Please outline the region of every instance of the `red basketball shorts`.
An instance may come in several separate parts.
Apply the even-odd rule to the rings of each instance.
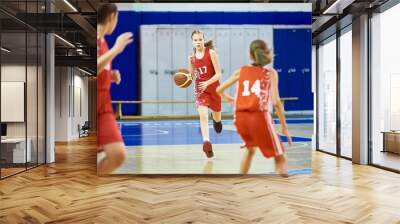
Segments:
[[[103,114],[98,114],[97,120],[98,124],[97,129],[98,130],[97,141],[98,145],[97,150],[99,152],[103,151],[103,150],[102,146],[107,144],[119,142],[123,142],[123,138],[122,137],[119,129],[118,128],[115,115],[112,113],[101,113]]]
[[[246,147],[259,147],[262,153],[266,158],[275,157],[282,154],[285,150],[279,136],[276,131],[273,122],[271,115],[267,112],[236,112],[235,114],[234,123],[239,134],[244,142]]]
[[[212,93],[208,92],[204,92],[196,94],[196,105],[197,107],[201,106],[205,106],[208,107],[215,112],[220,112],[221,110],[221,102],[222,104],[221,98],[216,92]]]

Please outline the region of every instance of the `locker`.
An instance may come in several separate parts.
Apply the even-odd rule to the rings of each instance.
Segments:
[[[273,37],[273,27],[271,26],[260,26],[259,29],[259,34],[258,38],[265,41],[270,49],[272,49],[272,53],[273,52],[274,46],[273,47],[274,42]],[[272,63],[267,66],[273,66],[273,61],[272,59]]]
[[[205,41],[212,40],[214,41],[214,46],[215,44],[215,26],[206,26],[204,27],[200,27],[200,30],[204,33],[205,39]]]
[[[268,42],[270,48],[273,41],[273,33],[272,26],[215,25],[198,26],[186,25],[150,25],[148,26],[141,26],[141,33],[142,97],[143,100],[158,100],[162,101],[183,100],[194,101],[194,84],[186,89],[181,89],[176,87],[173,80],[173,75],[177,68],[187,68],[189,63],[187,59],[193,50],[191,35],[194,29],[199,29],[204,32],[206,40],[213,40],[218,55],[222,73],[221,82],[226,81],[231,75],[233,71],[250,62],[248,49],[251,41],[255,39],[262,39]],[[186,104],[142,104],[142,115],[197,115],[197,110],[194,103],[188,103]],[[222,109],[222,113],[232,113],[233,107],[228,104],[223,104]],[[236,92],[235,88],[231,88],[229,92],[232,96]]]
[[[231,74],[245,64],[243,60],[244,56],[243,56],[248,50],[245,45],[244,42],[244,29],[237,26],[233,26],[230,30],[230,54],[231,52],[230,62],[231,68],[230,66]],[[232,96],[234,96],[236,92],[236,88],[230,88],[229,93]]]
[[[157,42],[156,27],[150,27],[142,26],[140,34],[141,46],[141,98],[143,101],[150,100],[157,100],[158,96],[157,89],[158,91],[158,73],[156,60],[157,58]],[[141,104],[141,111],[142,115],[158,115],[158,109],[157,104]]]
[[[224,52],[224,43],[221,41],[217,40],[217,33],[221,26],[215,25],[210,25],[202,28],[200,29],[204,32],[206,41],[211,40],[212,40],[214,45],[214,49],[216,52],[218,56],[221,69],[221,73],[222,71],[221,58],[222,57],[221,54],[223,50]],[[220,79],[220,83],[224,82],[223,81],[222,76]],[[228,57],[230,56],[228,55],[227,55]],[[224,57],[226,57],[225,55]]]
[[[195,28],[196,27],[187,27],[186,30],[186,37],[187,35],[186,41],[187,51],[185,55],[186,55],[187,66],[189,66],[189,62],[187,58],[193,53],[193,48],[191,36],[192,33]],[[195,98],[194,89],[194,83],[192,83],[192,85],[187,88],[187,100],[189,101],[193,101],[194,103]],[[188,115],[194,115],[198,114],[197,111],[195,104],[193,103],[188,103],[187,106]]]
[[[272,55],[274,55],[273,50],[274,48],[273,43],[274,45],[273,36],[273,27],[271,26],[260,26],[258,30],[258,39],[264,40],[267,44],[268,48],[270,48],[272,51]],[[271,112],[273,111],[273,107],[272,102],[271,100],[269,106],[269,111]],[[274,60],[272,58],[272,63],[266,66],[273,67],[273,62]]]
[[[173,81],[172,58],[172,28],[157,28],[157,59],[158,81],[158,90],[157,88],[158,96],[158,101],[172,101],[172,89],[174,84]],[[158,106],[158,115],[171,115],[173,112],[171,103],[159,103]],[[147,86],[152,85],[148,83]]]
[[[217,47],[217,51],[221,68],[222,74],[220,81],[222,83],[228,79],[231,75],[230,56],[231,58],[230,49],[230,32],[228,27],[224,27],[226,28],[222,28],[216,29],[216,37],[215,39]],[[231,113],[232,111],[232,106],[228,104],[224,103],[222,105],[222,113]]]
[[[246,54],[247,50],[244,43],[244,29],[242,28],[232,27],[230,31],[230,36],[231,40],[230,44],[231,54],[231,70],[234,71],[244,65],[243,57],[244,59],[243,54]]]
[[[188,51],[186,43],[187,36],[186,35],[186,30],[183,28],[173,28],[172,33],[173,31],[172,46],[172,67],[174,72],[178,69],[183,68],[187,68],[187,53]],[[187,101],[187,90],[183,88],[179,88],[174,83],[172,88],[173,94],[173,101]],[[173,104],[173,115],[184,115],[188,114],[187,108],[187,104],[178,103],[180,104]]]
[[[249,27],[244,29],[244,46],[245,50],[244,50],[242,55],[243,57],[243,65],[251,63],[249,49],[251,42],[257,39],[258,39],[258,29],[254,27],[255,28],[249,28]]]

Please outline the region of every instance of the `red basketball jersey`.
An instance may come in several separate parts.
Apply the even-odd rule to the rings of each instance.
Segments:
[[[204,56],[200,59],[196,58],[194,54],[192,57],[192,63],[194,71],[196,92],[197,92],[198,86],[200,82],[206,81],[212,78],[215,74],[215,70],[212,62],[209,48],[205,48]],[[219,86],[219,81],[217,81],[209,85],[205,91],[206,92],[215,92],[217,87]]]
[[[111,104],[110,88],[111,86],[111,76],[112,68],[111,61],[97,77],[97,87],[98,91],[97,98],[97,111],[98,113],[102,113],[113,112]],[[97,57],[99,57],[108,51],[109,48],[105,39],[97,38]]]
[[[237,85],[236,99],[235,108],[236,111],[245,111],[249,112],[264,111],[262,112],[268,111],[268,108],[270,96],[270,76],[267,69],[259,66],[249,66],[251,65],[241,67],[239,79]]]
[[[97,136],[97,145],[98,143],[97,152],[103,151],[103,145],[119,142],[124,142],[116,122],[116,119],[113,113],[110,91],[112,74],[112,67],[110,62],[97,77],[97,125],[98,129]],[[97,58],[104,54],[108,51],[108,46],[105,39],[97,38]]]

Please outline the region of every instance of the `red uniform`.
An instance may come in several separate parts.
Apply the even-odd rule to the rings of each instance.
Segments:
[[[259,147],[264,156],[268,158],[277,156],[282,154],[285,150],[281,141],[275,129],[272,118],[269,112],[270,88],[271,87],[270,76],[267,69],[257,66],[243,66],[240,71],[240,76],[238,82],[235,103],[235,114],[234,123],[238,132],[245,143],[246,147]]]
[[[116,119],[112,108],[110,91],[112,74],[112,67],[110,62],[104,69],[97,77],[97,122],[98,136],[97,134],[98,152],[103,150],[101,146],[106,144],[118,142],[122,142],[123,140],[120,132],[117,126]],[[101,56],[109,50],[105,39],[97,38],[97,49],[98,47],[97,57]]]
[[[192,63],[194,71],[195,81],[195,86],[196,106],[206,106],[216,112],[221,112],[221,98],[216,92],[216,88],[220,85],[219,80],[209,85],[204,91],[200,91],[198,86],[200,82],[206,81],[212,78],[215,74],[214,68],[209,50],[209,48],[205,48],[205,50],[203,58],[199,59],[194,56],[192,58]]]

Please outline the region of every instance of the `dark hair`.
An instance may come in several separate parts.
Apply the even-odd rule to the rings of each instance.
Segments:
[[[266,43],[262,40],[255,40],[251,42],[250,47],[250,54],[252,57],[255,63],[255,64],[259,65],[264,66],[272,62],[272,57],[271,50],[268,48]]]
[[[117,13],[117,6],[113,3],[107,3],[100,5],[97,12],[97,20],[98,24],[104,24],[106,23],[109,16],[114,13]]]
[[[210,49],[214,49],[214,45],[212,40],[209,40],[205,42],[205,47]],[[202,34],[204,38],[204,33],[202,31],[198,30],[194,30],[191,35],[191,38],[193,38],[193,35],[196,34]]]

